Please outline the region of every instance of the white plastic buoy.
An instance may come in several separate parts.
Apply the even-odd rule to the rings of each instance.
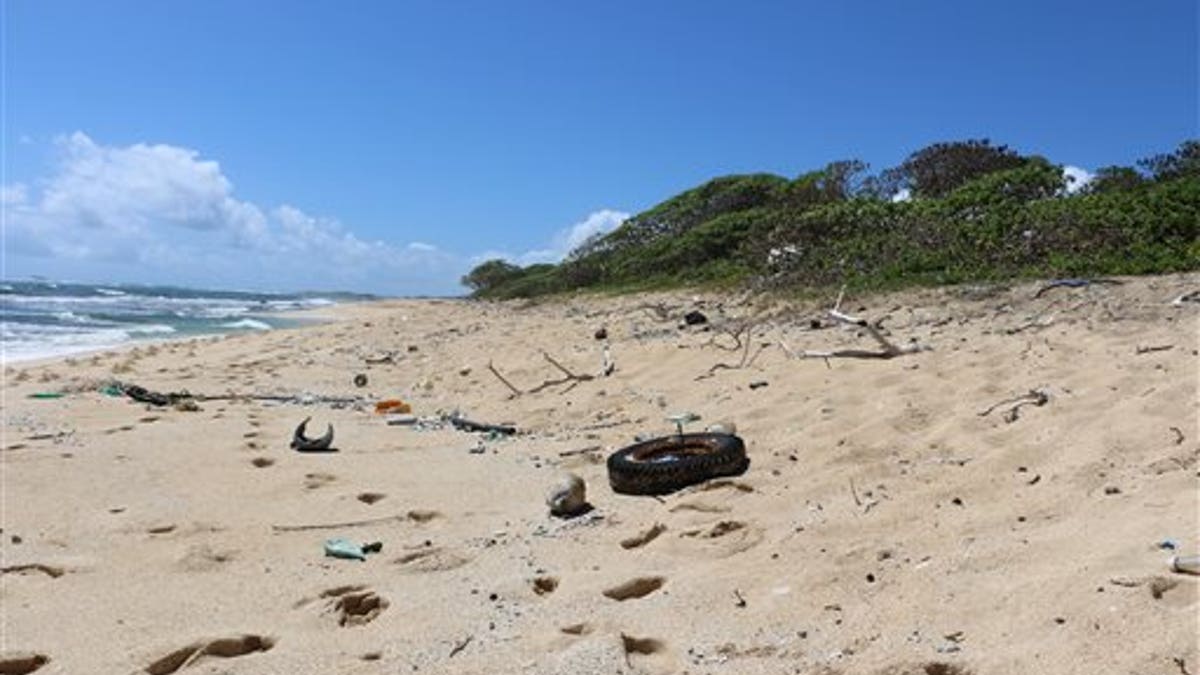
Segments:
[[[1175,556],[1171,558],[1171,569],[1176,572],[1196,575],[1200,575],[1200,555],[1195,555],[1191,556]]]

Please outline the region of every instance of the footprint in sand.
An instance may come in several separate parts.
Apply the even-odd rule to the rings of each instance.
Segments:
[[[250,461],[252,465],[257,468],[264,468],[269,467],[275,464],[275,460],[271,458],[265,457],[256,457]]]
[[[619,601],[623,601],[631,599],[639,599],[649,595],[660,589],[666,581],[665,577],[652,576],[636,578],[614,587],[605,590],[601,593],[606,597]]]
[[[347,585],[329,589],[321,593],[320,598],[328,600],[327,612],[335,616],[339,627],[360,626],[369,623],[390,606],[389,600],[378,595],[367,587],[359,585]]]
[[[259,436],[259,432],[255,431],[251,431],[243,434],[243,438],[250,439],[256,438]]]
[[[967,670],[961,666],[953,664],[941,662],[930,662],[917,666],[916,668],[903,671],[915,675],[971,675],[971,671]]]
[[[331,474],[319,472],[309,473],[305,475],[305,481],[304,485],[306,489],[311,490],[317,489],[327,485],[335,481],[337,477]]]
[[[438,547],[428,547],[399,556],[393,562],[401,567],[401,570],[408,573],[431,573],[451,570],[459,568],[469,563],[470,559],[454,552]]]
[[[370,505],[372,505],[386,497],[386,494],[375,492],[364,492],[357,495],[356,499],[361,502]]]
[[[565,634],[578,636],[591,634],[594,629],[591,624],[582,621],[581,623],[573,624],[566,626],[560,628],[560,631]]]
[[[547,595],[554,592],[557,588],[559,584],[559,579],[551,576],[539,576],[531,580],[531,585],[536,595]]]
[[[629,549],[637,548],[646,545],[655,539],[661,534],[666,531],[667,527],[659,523],[655,523],[652,527],[632,537],[621,540],[620,544],[622,548]]]
[[[723,520],[709,526],[687,530],[680,533],[679,539],[674,542],[673,548],[681,549],[678,553],[695,556],[698,548],[712,558],[728,557],[751,549],[763,542],[764,536],[762,528],[734,520]]]
[[[48,656],[36,653],[7,653],[0,653],[0,674],[7,675],[25,675],[36,671],[51,661]]]
[[[171,652],[147,665],[144,670],[150,675],[168,675],[198,664],[209,657],[222,658],[232,658],[270,650],[277,641],[273,638],[249,634],[238,636],[197,642]]]
[[[621,635],[623,646],[627,659],[631,658],[634,655],[652,655],[661,652],[665,649],[665,642],[654,638],[639,638],[623,633]]]
[[[217,551],[205,544],[189,547],[176,564],[181,570],[191,572],[205,572],[214,571],[235,559],[236,551],[230,550]]]

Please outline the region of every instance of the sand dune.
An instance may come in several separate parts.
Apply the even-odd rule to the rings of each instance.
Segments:
[[[303,329],[173,343],[7,369],[4,390],[1,672],[76,673],[680,673],[1200,673],[1198,578],[1170,572],[1164,539],[1193,555],[1200,541],[1198,500],[1200,304],[1168,301],[1200,286],[1194,273],[1037,293],[1038,285],[944,289],[845,299],[842,309],[883,322],[893,341],[932,349],[888,360],[791,358],[783,350],[875,349],[872,339],[821,320],[831,297],[796,303],[686,294],[574,299],[544,304],[392,301],[335,308],[335,322]],[[656,498],[613,494],[603,459],[641,434],[672,430],[665,416],[684,411],[736,426],[752,460],[747,473]],[[161,391],[403,398],[420,417],[458,410],[472,419],[518,425],[516,437],[389,425],[369,407],[231,400],[202,402],[196,411],[153,408],[94,390],[107,377]],[[550,518],[544,498],[565,471],[583,477],[594,510],[573,520]],[[288,448],[294,426],[310,415],[313,433],[335,425],[337,453],[297,453]],[[384,545],[364,562],[324,557],[321,544],[331,536]],[[594,376],[513,397],[488,364],[523,392],[564,377],[542,351],[573,373]],[[603,344],[592,336],[603,325],[617,368],[601,376]],[[692,308],[708,314],[709,325],[680,328],[679,317]],[[731,333],[753,321],[747,352]],[[60,400],[27,399],[37,391],[68,391]],[[1047,396],[996,406],[1033,390]]]

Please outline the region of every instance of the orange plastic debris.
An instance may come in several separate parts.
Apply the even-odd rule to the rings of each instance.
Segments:
[[[411,405],[399,399],[387,399],[376,402],[375,409],[376,414],[410,414],[412,411]]]

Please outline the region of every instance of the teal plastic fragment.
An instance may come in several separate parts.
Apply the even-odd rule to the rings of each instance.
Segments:
[[[327,539],[324,544],[324,549],[326,556],[347,559],[366,560],[366,555],[361,545],[343,538]]]

